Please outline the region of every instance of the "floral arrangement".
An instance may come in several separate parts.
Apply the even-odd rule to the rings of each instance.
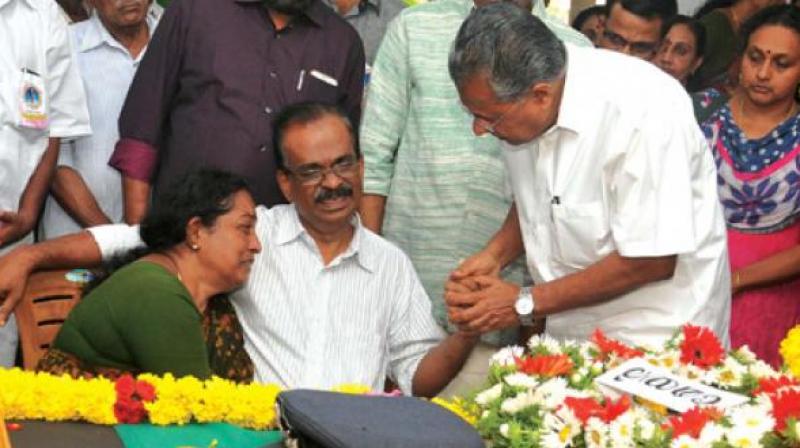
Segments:
[[[89,379],[75,379],[67,375],[59,376],[16,369],[0,369],[0,416],[9,419],[29,419],[53,421],[84,421],[96,424],[107,425],[148,421],[156,425],[182,425],[193,421],[199,423],[224,422],[247,428],[261,430],[276,427],[275,403],[281,388],[275,385],[239,384],[216,377],[204,381],[188,376],[177,379],[169,373],[161,377],[150,374],[142,374],[135,378],[125,374],[114,381],[101,377]],[[446,408],[473,424],[477,420],[464,408],[465,402],[458,400],[451,401],[435,398],[433,402]],[[375,394],[367,386],[356,384],[342,384],[331,389],[336,392],[355,394]]]
[[[225,422],[252,429],[267,429],[275,426],[275,402],[280,389],[276,385],[239,384],[216,377],[204,381],[188,376],[177,379],[169,374],[160,377],[145,373],[135,378],[127,374],[114,381],[101,377],[90,379],[74,379],[66,375],[58,376],[15,369],[0,369],[0,414],[7,419],[38,419],[50,421],[79,420],[97,424],[137,423],[146,420],[157,425],[215,422]]]
[[[515,346],[502,349],[492,357],[488,386],[472,397],[461,407],[477,417],[477,429],[495,447],[545,447],[549,448],[578,447],[595,448],[618,447],[679,448],[702,447],[717,448],[740,447],[800,447],[800,380],[787,373],[779,372],[759,359],[746,347],[727,353],[712,332],[706,328],[685,325],[661,348],[632,347],[607,337],[597,330],[589,341],[560,343],[546,336],[533,336],[526,347]],[[681,414],[670,414],[664,406],[617,394],[596,384],[596,377],[632,358],[641,358],[676,375],[747,397],[747,403],[726,409],[696,407]],[[792,373],[800,371],[800,327],[793,329],[780,348]]]

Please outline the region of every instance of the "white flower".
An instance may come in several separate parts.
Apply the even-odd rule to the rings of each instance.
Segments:
[[[520,358],[524,353],[524,348],[517,345],[504,347],[490,357],[490,365],[507,366],[515,366],[515,357]]]
[[[549,354],[562,354],[561,345],[559,341],[550,336],[546,334],[540,335],[535,335],[530,338],[528,342],[528,348],[533,351],[543,346]]]
[[[580,345],[579,349],[579,353],[584,360],[586,361],[593,358],[591,351],[598,351],[596,345],[590,342],[585,342]]]
[[[504,423],[499,426],[499,431],[502,436],[506,438],[508,438],[509,430],[509,424],[505,423]]]
[[[712,446],[716,442],[722,441],[725,435],[725,429],[717,423],[712,422],[708,422],[701,430],[699,440],[703,446]]]
[[[580,433],[580,423],[574,416],[571,411],[560,415],[560,413],[546,413],[543,419],[543,430],[541,438],[541,443],[543,447],[550,448],[563,448],[570,445],[573,438]]]
[[[648,418],[643,418],[637,420],[637,425],[640,430],[640,434],[643,439],[647,440],[651,439],[654,435],[656,427],[654,423]]]
[[[604,371],[604,367],[602,362],[598,361],[595,361],[592,365],[590,370],[593,375],[599,375]]]
[[[599,418],[592,417],[587,422],[584,435],[587,448],[605,448],[608,446],[609,438],[609,430],[608,425],[604,424]]]
[[[662,367],[672,372],[676,371],[680,365],[680,353],[676,350],[670,350],[660,353],[654,355],[649,359],[652,359],[651,363],[657,366]]]
[[[533,391],[535,402],[542,405],[545,409],[553,409],[560,405],[568,395],[567,392],[567,383],[565,379],[559,377],[555,377],[545,382]]]
[[[693,438],[686,434],[684,434],[674,439],[673,439],[670,445],[671,448],[701,448],[701,445],[698,440]]]
[[[743,345],[736,350],[736,352],[743,361],[747,363],[751,363],[757,361],[756,355],[751,351],[747,345]]]
[[[634,412],[627,411],[619,416],[609,424],[610,430],[611,446],[618,448],[634,447],[634,442],[633,438],[634,434],[634,429],[636,421]]]
[[[765,362],[760,360],[757,360],[749,365],[748,368],[749,373],[759,379],[764,378],[778,378],[781,374],[771,367],[772,366]]]
[[[481,406],[485,406],[498,398],[502,395],[503,383],[497,383],[492,387],[479,393],[475,398],[475,402]]]
[[[539,383],[535,378],[529,375],[520,372],[516,372],[508,375],[504,377],[504,381],[509,385],[515,387],[523,387],[529,389],[535,388]]]
[[[724,361],[722,365],[713,368],[706,372],[704,380],[709,383],[718,385],[724,387],[734,387],[741,386],[744,374],[747,372],[747,367],[740,363],[734,357],[727,357]]]
[[[758,432],[754,431],[749,428],[741,426],[735,426],[726,431],[726,437],[729,444],[737,448],[753,448],[762,446],[760,441],[763,434],[763,432]]]
[[[501,403],[501,410],[509,414],[516,414],[522,410],[534,405],[538,402],[530,391],[526,391],[516,395],[515,397],[508,398]]]
[[[705,377],[706,373],[703,369],[699,367],[692,364],[681,364],[678,369],[678,375],[682,376],[691,380],[695,380],[699,381]]]
[[[764,433],[772,431],[775,425],[775,420],[771,415],[769,410],[759,406],[753,406],[747,405],[734,408],[730,416],[731,423],[735,428],[748,433],[752,432],[756,440],[760,440]]]

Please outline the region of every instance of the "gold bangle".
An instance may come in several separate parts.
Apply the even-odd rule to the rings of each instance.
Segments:
[[[734,274],[733,286],[735,287],[739,287],[740,285],[740,272],[736,271]]]

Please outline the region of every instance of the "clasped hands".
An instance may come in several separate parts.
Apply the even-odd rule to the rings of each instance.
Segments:
[[[519,285],[507,282],[500,278],[501,264],[489,251],[482,251],[465,260],[451,274],[445,285],[444,297],[447,307],[449,320],[462,331],[472,333],[481,333],[518,326],[519,321],[514,306],[520,289]]]

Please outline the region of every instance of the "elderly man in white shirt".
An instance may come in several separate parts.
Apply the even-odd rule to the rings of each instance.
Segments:
[[[466,261],[451,275],[446,294],[451,319],[462,328],[477,332],[527,323],[534,317],[547,317],[546,333],[561,339],[586,339],[597,326],[613,337],[635,344],[658,344],[670,336],[675,328],[687,322],[710,327],[723,341],[728,341],[730,286],[724,222],[716,192],[716,172],[713,158],[693,118],[691,102],[680,85],[647,62],[607,51],[564,46],[539,20],[502,3],[477,10],[462,26],[450,57],[450,71],[465,107],[474,115],[473,129],[476,134],[491,133],[502,139],[515,202],[503,226],[483,250]],[[524,251],[535,286],[526,289],[503,281],[495,275],[500,267]]]
[[[49,0],[0,0],[0,111],[0,253],[8,252],[15,244],[32,241],[31,230],[35,224],[42,202],[46,195],[58,155],[60,138],[80,136],[90,133],[86,103],[77,68],[72,57],[66,22],[56,2]],[[4,316],[0,333],[0,366],[11,366],[14,362],[18,338],[14,316]]]
[[[332,106],[307,103],[287,107],[275,121],[276,166],[280,167],[278,182],[282,192],[293,203],[268,209],[258,206],[256,233],[264,247],[254,260],[250,278],[243,289],[233,294],[232,301],[244,330],[246,349],[254,362],[257,380],[289,387],[327,388],[342,383],[360,383],[381,391],[387,376],[406,394],[435,396],[456,374],[478,340],[477,333],[460,331],[446,337],[432,317],[430,302],[407,256],[395,246],[362,226],[356,212],[361,194],[363,163],[356,149],[354,129],[345,116]],[[98,263],[104,257],[141,244],[136,226],[100,226],[85,232],[22,248],[0,260],[0,294],[7,294],[10,307],[18,301],[25,278],[34,268]]]
[[[117,122],[129,87],[157,23],[161,8],[147,0],[120,2],[113,0],[93,0],[94,9],[89,19],[71,26],[70,32],[86,94],[93,131],[93,135],[63,142],[51,191],[40,224],[40,239],[48,239],[75,232],[89,226],[122,221],[123,215],[122,182],[119,172],[107,165],[119,136]]]

